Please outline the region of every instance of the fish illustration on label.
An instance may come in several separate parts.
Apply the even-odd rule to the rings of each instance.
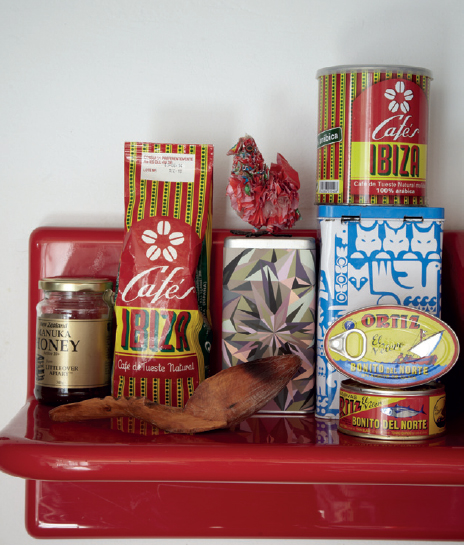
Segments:
[[[381,410],[382,413],[388,416],[391,416],[395,418],[410,418],[422,414],[426,415],[427,414],[424,410],[424,406],[422,406],[421,410],[417,410],[409,406],[405,407],[398,404],[394,405],[396,406],[390,407],[382,407]]]
[[[404,388],[421,385],[436,379],[449,371],[457,360],[459,353],[459,342],[454,332],[442,321],[436,317],[409,306],[380,306],[363,308],[347,314],[336,320],[327,331],[324,342],[324,349],[326,356],[332,365],[346,376],[365,384],[398,388]]]

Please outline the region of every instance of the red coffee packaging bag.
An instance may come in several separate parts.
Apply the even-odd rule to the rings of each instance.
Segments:
[[[125,236],[120,260],[115,304],[116,326],[115,352],[112,384],[114,396],[144,396],[163,405],[182,407],[198,385],[208,375],[211,340],[208,287],[212,232],[212,208],[213,146],[126,142],[125,147],[124,185],[125,203]],[[157,433],[157,430],[135,419],[119,418],[116,424],[120,430],[139,433]]]

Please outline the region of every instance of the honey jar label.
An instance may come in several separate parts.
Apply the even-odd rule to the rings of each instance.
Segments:
[[[42,317],[37,319],[36,356],[36,385],[55,388],[90,388],[103,386],[109,383],[112,363],[111,340],[111,320],[68,320]]]

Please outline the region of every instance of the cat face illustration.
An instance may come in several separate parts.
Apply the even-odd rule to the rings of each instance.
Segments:
[[[356,235],[355,245],[356,251],[353,257],[362,257],[360,256],[368,257],[373,253],[381,250],[381,241],[379,235],[379,228],[377,223],[375,223],[371,226],[362,226],[359,224],[356,225],[357,234]]]
[[[413,224],[413,237],[411,241],[411,252],[418,253],[424,258],[432,253],[438,253],[438,241],[435,235],[434,224],[432,224],[428,227],[421,227],[417,224]]]
[[[355,268],[354,266],[349,267],[349,277],[348,279],[350,283],[357,292],[361,291],[366,284],[368,283],[369,279],[369,268],[367,264],[359,268]]]
[[[407,236],[407,225],[403,224],[400,228],[396,229],[392,228],[385,224],[385,237],[383,241],[383,250],[391,254],[396,258],[402,252],[408,252],[409,250],[410,242]]]

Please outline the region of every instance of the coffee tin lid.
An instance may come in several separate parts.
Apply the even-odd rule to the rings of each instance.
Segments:
[[[332,74],[366,72],[399,72],[410,73],[415,75],[424,76],[433,79],[432,73],[429,69],[402,65],[366,64],[368,65],[340,65],[319,69],[316,74],[316,78],[323,76]]]
[[[61,277],[56,277],[52,278],[44,278],[39,281],[39,289],[46,291],[58,291],[62,292],[66,291],[73,292],[79,292],[84,291],[102,293],[108,289],[112,289],[112,281],[106,278],[93,278],[89,277],[85,278]]]

